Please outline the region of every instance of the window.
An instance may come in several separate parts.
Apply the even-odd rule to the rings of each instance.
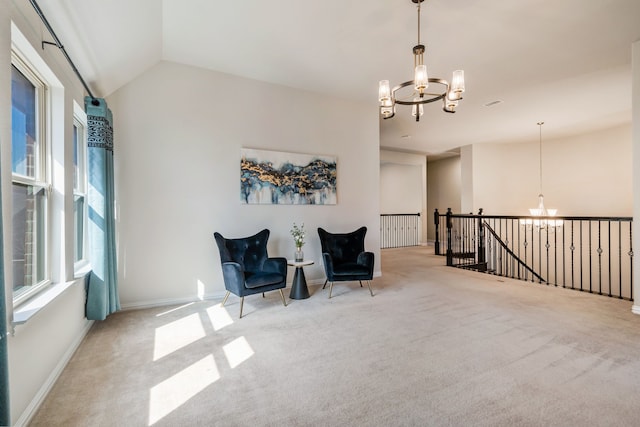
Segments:
[[[75,270],[80,269],[86,262],[86,232],[87,216],[86,189],[87,185],[86,170],[86,132],[87,126],[86,115],[82,109],[78,104],[74,103],[73,145],[73,163],[74,169],[73,184],[73,194],[74,200],[73,207],[74,229],[74,262]]]
[[[16,55],[12,55],[11,76],[11,108],[13,214],[12,223],[12,232],[13,257],[12,261],[14,302],[22,301],[48,283],[48,262],[47,258],[49,205],[49,193],[50,183],[47,177],[48,154],[46,143],[46,109],[47,87],[32,69]]]

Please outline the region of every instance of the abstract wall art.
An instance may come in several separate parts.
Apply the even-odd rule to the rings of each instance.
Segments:
[[[241,152],[241,199],[243,204],[301,204],[332,205],[337,203],[336,190],[337,166],[335,157],[326,156],[251,149],[243,148]]]

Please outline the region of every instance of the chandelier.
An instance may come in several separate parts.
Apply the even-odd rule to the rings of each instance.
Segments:
[[[542,193],[542,167],[543,163],[542,156],[542,127],[544,124],[544,122],[538,122],[537,124],[539,127],[539,189],[540,189],[538,197],[538,208],[529,209],[531,216],[552,216],[556,214],[556,209],[551,209],[547,210],[544,205],[544,197]]]
[[[412,115],[419,121],[424,112],[423,105],[441,100],[443,101],[443,110],[448,113],[454,113],[465,89],[464,80],[464,70],[454,70],[451,84],[446,80],[438,78],[428,78],[427,67],[424,63],[425,46],[420,42],[420,19],[421,3],[425,0],[410,0],[417,5],[418,23],[418,44],[413,47],[414,63],[414,79],[390,88],[389,80],[380,80],[379,85],[380,114],[385,120],[394,117],[396,104],[412,106]],[[398,91],[409,86],[413,86],[414,92],[401,98]],[[429,88],[430,92],[425,91]]]
[[[544,197],[542,193],[542,127],[545,123],[541,121],[536,124],[539,126],[539,181],[538,208],[529,208],[530,215],[536,217],[552,217],[556,215],[557,209],[547,209],[544,205]],[[559,227],[563,225],[563,220],[534,219],[528,219],[523,222],[528,225],[534,224],[536,227],[553,229],[555,227]]]

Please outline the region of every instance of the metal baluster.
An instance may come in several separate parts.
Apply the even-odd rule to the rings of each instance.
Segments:
[[[592,275],[592,221],[588,221],[589,229],[589,247],[588,245],[589,251],[589,292],[592,293],[593,284],[592,281],[593,280]]]
[[[549,231],[550,227],[548,222],[547,221],[547,226],[545,227],[546,237],[545,250],[546,248],[546,279],[547,287],[550,283],[549,266],[549,250],[550,246],[549,241]]]
[[[622,222],[618,220],[618,250],[619,272],[619,298],[621,299],[623,298],[622,283],[622,227]]]
[[[557,287],[558,285],[558,231],[556,228],[553,234],[553,282]]]
[[[598,289],[599,287],[598,294],[602,296],[602,252],[603,252],[601,244],[601,221],[598,221],[598,247],[596,251],[597,251],[598,257]]]
[[[630,262],[630,285],[631,283],[630,290],[630,300],[632,301],[634,300],[633,291],[633,282],[634,284],[633,277],[634,273],[633,266],[633,260],[634,252],[633,254],[632,226],[632,222],[630,222],[629,225],[629,238],[630,248],[629,252]]]
[[[571,267],[572,265],[571,273],[571,288],[574,289],[575,287],[575,271],[574,258],[575,252],[574,231],[574,221],[572,221],[571,226]]]
[[[582,221],[581,219],[579,223],[580,227],[580,289],[582,292],[583,288],[583,268],[584,264],[583,259],[583,228]]]
[[[562,230],[562,276],[563,288],[566,287],[566,247],[565,249],[566,244],[566,240],[565,231],[566,229],[563,225]]]
[[[608,229],[608,245],[607,249],[608,259],[608,287],[609,291],[608,296],[610,297],[612,296],[612,292],[611,287],[612,289],[611,276],[611,221],[607,221]]]

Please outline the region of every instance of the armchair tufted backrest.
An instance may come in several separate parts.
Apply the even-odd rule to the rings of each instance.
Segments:
[[[225,238],[219,233],[213,233],[218,246],[222,263],[227,262],[236,262],[243,266],[244,270],[248,272],[255,272],[261,270],[265,261],[268,257],[267,250],[267,243],[271,230],[265,229],[252,236],[244,238],[229,239]]]
[[[321,228],[317,228],[321,243],[322,252],[330,254],[334,263],[339,264],[347,262],[351,263],[356,262],[358,255],[364,251],[364,242],[367,228],[363,226],[355,231],[348,233],[330,233]]]

